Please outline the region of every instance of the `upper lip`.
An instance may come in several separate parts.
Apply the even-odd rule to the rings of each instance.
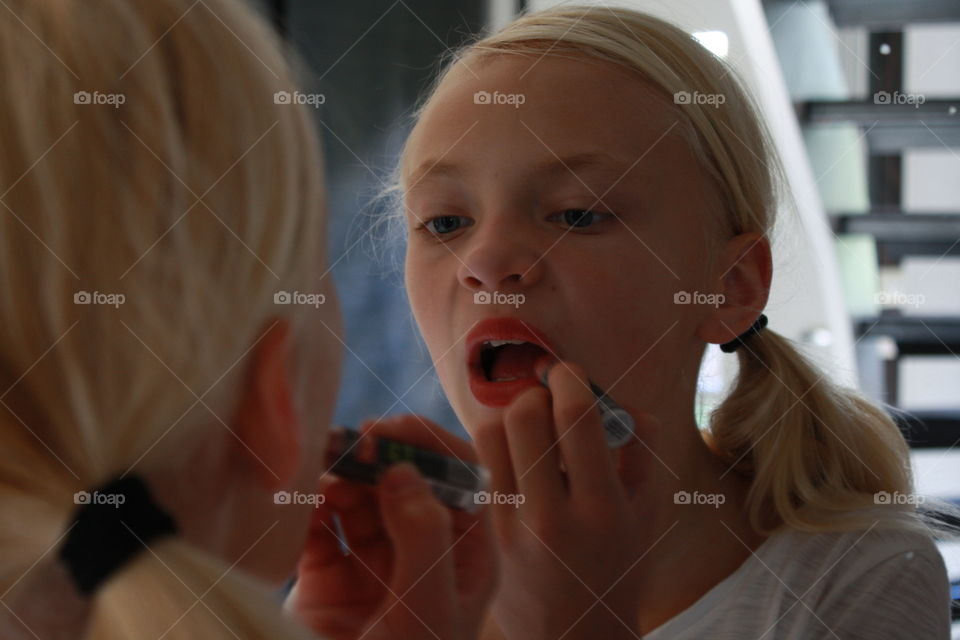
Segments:
[[[551,343],[544,332],[528,321],[513,317],[498,317],[496,318],[487,318],[479,322],[468,334],[466,339],[467,363],[469,367],[480,366],[483,343],[493,340],[522,340],[537,345],[552,355],[555,353]]]

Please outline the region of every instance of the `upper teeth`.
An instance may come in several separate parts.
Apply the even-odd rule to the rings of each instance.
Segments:
[[[522,340],[491,340],[485,341],[484,346],[495,347],[502,346],[508,344],[523,344],[528,341]]]

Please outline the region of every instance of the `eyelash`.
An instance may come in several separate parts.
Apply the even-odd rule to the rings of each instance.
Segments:
[[[554,219],[558,216],[562,216],[571,212],[579,212],[583,214],[590,214],[590,215],[598,218],[597,222],[607,219],[615,217],[614,214],[594,210],[570,208],[571,209],[566,209],[556,214],[552,215],[550,219]],[[572,228],[586,228],[593,225],[586,225],[585,227],[581,227],[574,225],[568,225]]]
[[[472,226],[472,222],[447,233],[442,233],[432,230],[429,225],[437,220],[446,219],[453,219],[470,220],[465,216],[451,215],[442,215],[427,219],[414,228],[419,231],[422,230],[438,238],[446,236],[468,226]],[[571,212],[578,212],[596,217],[598,222],[615,217],[615,214],[591,210],[571,208],[551,215],[548,219],[552,220]],[[578,226],[573,224],[566,226],[571,229],[581,229],[596,225],[592,225]]]

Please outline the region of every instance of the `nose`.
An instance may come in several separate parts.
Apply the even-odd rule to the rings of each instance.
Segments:
[[[543,271],[542,252],[538,250],[534,239],[528,237],[514,225],[502,225],[501,230],[490,227],[474,234],[468,249],[461,257],[458,275],[459,282],[471,292],[484,291],[515,291],[528,288],[540,281]]]

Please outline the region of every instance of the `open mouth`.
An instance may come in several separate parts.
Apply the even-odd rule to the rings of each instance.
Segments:
[[[502,407],[507,405],[526,388],[539,384],[536,372],[538,363],[544,359],[553,359],[552,350],[544,335],[530,324],[515,318],[497,318],[481,321],[467,338],[467,363],[470,388],[476,399],[486,406]]]
[[[547,351],[542,347],[536,344],[522,340],[491,340],[482,342],[480,356],[480,365],[487,382],[507,382],[536,376],[535,366],[538,359],[548,355]]]

